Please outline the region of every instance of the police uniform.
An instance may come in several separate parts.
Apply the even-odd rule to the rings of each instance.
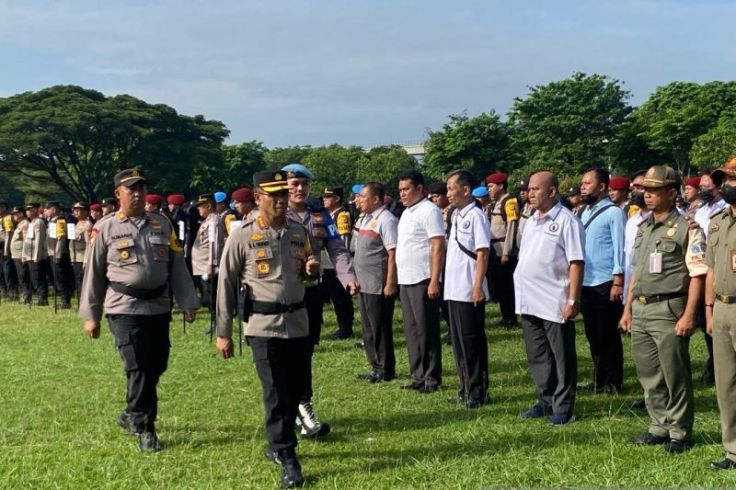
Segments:
[[[11,242],[13,233],[15,228],[15,224],[11,213],[0,215],[0,274],[2,281],[6,298],[13,301],[17,300],[18,292],[18,282],[11,251]],[[5,202],[0,204],[6,206]]]
[[[26,231],[30,223],[25,216],[23,207],[14,207],[13,214],[20,213],[20,218],[17,223],[10,240],[10,249],[11,257],[13,261],[21,295],[21,299],[24,304],[29,304],[31,300],[31,287],[30,270],[28,264],[23,262],[22,258],[23,254],[23,244]]]
[[[714,365],[717,398],[720,412],[720,420],[722,435],[722,442],[727,457],[724,461],[712,463],[713,468],[724,469],[736,468],[736,344],[734,340],[736,332],[736,217],[730,205],[720,214],[711,219],[709,228],[708,243],[705,261],[709,269],[709,277],[713,279],[712,288],[706,287],[706,308],[712,308]],[[714,171],[731,176],[736,176],[736,160],[730,160],[724,168]]]
[[[22,255],[22,261],[28,265],[33,293],[37,294],[37,304],[40,306],[48,305],[48,253],[46,241],[46,233],[47,227],[46,223],[40,216],[36,216],[32,221],[31,219],[24,236]],[[34,209],[38,209],[39,204],[33,203],[27,206],[25,210]]]
[[[52,274],[56,294],[61,296],[61,308],[69,308],[73,285],[73,275],[71,267],[67,236],[67,223],[65,218],[60,214],[49,219],[46,238],[47,252],[49,259],[49,264]],[[55,207],[60,213],[60,205],[56,202],[48,202],[46,208]]]
[[[157,385],[160,377],[166,370],[170,351],[169,328],[171,317],[170,290],[182,310],[195,310],[198,304],[191,279],[185,268],[181,248],[176,244],[174,235],[167,219],[159,214],[145,213],[140,216],[127,216],[122,210],[95,224],[91,233],[90,249],[86,265],[80,299],[79,317],[86,321],[100,321],[104,311],[118,351],[123,361],[127,379],[127,405],[117,422],[132,432],[141,434],[141,450],[145,434],[155,434],[154,424],[157,414]],[[139,171],[130,169],[119,172],[114,179],[116,188],[133,185],[146,179]]]
[[[640,226],[634,245],[634,265],[631,312],[632,353],[640,383],[644,389],[646,405],[651,420],[647,435],[640,439],[631,440],[635,444],[648,444],[669,442],[666,447],[669,452],[680,452],[689,447],[694,417],[693,392],[689,350],[689,337],[676,335],[674,327],[685,311],[690,280],[706,273],[703,231],[699,229],[690,229],[688,221],[674,208],[664,220],[655,222],[654,213]],[[647,188],[657,188],[680,185],[679,175],[671,168],[666,166],[654,166],[647,171],[643,185]]]
[[[69,237],[69,254],[74,276],[75,286],[78,293],[81,292],[84,265],[87,254],[89,242],[91,237],[92,224],[88,217],[87,219],[79,219],[74,225],[74,235]],[[79,202],[72,207],[75,208],[87,209],[87,204]]]
[[[226,242],[221,260],[217,302],[217,337],[232,338],[232,319],[240,288],[245,287],[245,304],[241,316],[263,392],[266,434],[269,446],[268,455],[284,467],[289,464],[298,466],[294,450],[297,444],[294,426],[300,400],[307,386],[312,346],[305,303],[305,262],[313,252],[303,224],[286,217],[285,228],[275,229],[255,209],[233,233]],[[288,190],[285,172],[269,170],[255,173],[253,185],[262,192],[273,193]]]
[[[491,296],[497,298],[500,307],[503,324],[506,328],[515,326],[517,322],[514,310],[514,296],[513,275],[517,261],[516,238],[519,221],[518,199],[506,192],[500,199],[491,203],[489,216],[491,229],[491,254],[488,271],[488,278],[492,288]],[[499,184],[506,182],[507,176],[501,172],[488,175],[486,182]],[[500,263],[503,256],[508,256],[508,262],[504,264]]]
[[[217,272],[226,236],[225,229],[219,215],[214,210],[214,197],[210,194],[200,195],[197,202],[198,206],[210,203],[213,209],[197,230],[191,251],[192,269],[192,275],[200,277],[203,293],[203,304],[210,305],[210,298],[216,296],[216,291],[210,290],[217,285],[212,283],[212,279]]]

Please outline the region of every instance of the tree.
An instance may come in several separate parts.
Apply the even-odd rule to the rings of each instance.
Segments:
[[[316,192],[327,185],[337,185],[348,186],[356,182],[359,163],[364,155],[363,149],[357,146],[345,147],[335,144],[327,146],[312,148],[302,162],[314,173],[315,179],[313,186]]]
[[[536,167],[542,165],[555,170],[560,176],[580,174],[587,168],[596,166],[608,168],[612,166],[610,147],[631,109],[627,102],[631,93],[623,89],[619,81],[603,75],[575,73],[571,78],[529,88],[529,94],[524,98],[515,98],[509,117],[513,130],[514,147],[521,156],[525,166]]]
[[[684,174],[690,173],[690,152],[696,139],[716,126],[722,112],[736,103],[736,82],[711,82],[704,85],[694,83],[674,82],[662,87],[658,87],[645,103],[634,111],[633,116],[641,127],[641,135],[650,147],[662,153]]]
[[[443,180],[448,173],[455,169],[464,168],[481,177],[493,171],[502,169],[509,170],[519,164],[511,149],[511,133],[509,125],[501,121],[496,112],[492,110],[473,118],[468,117],[466,113],[449,116],[450,122],[446,123],[440,131],[430,131],[426,145],[425,164],[424,170],[432,178]]]
[[[267,150],[261,142],[251,141],[237,145],[222,145],[223,161],[222,165],[213,165],[197,164],[194,168],[191,181],[192,187],[203,192],[213,192],[217,190],[232,190],[245,185],[252,187],[253,175],[257,172],[266,168],[265,155]]]
[[[295,163],[302,162],[310,152],[311,147],[307,146],[292,146],[290,147],[283,147],[270,149],[265,153],[264,158],[266,168],[279,169],[289,163]]]
[[[406,152],[401,146],[395,145],[370,148],[368,152],[364,153],[358,164],[355,182],[364,183],[372,181],[383,183],[386,190],[391,195],[396,196],[398,185],[398,177],[404,170],[419,170],[419,166],[417,160]]]
[[[700,169],[722,167],[730,157],[736,155],[736,109],[730,109],[723,112],[716,126],[704,134],[696,138],[690,153],[690,158],[693,165]]]
[[[129,95],[106,97],[102,93],[76,86],[55,86],[36,92],[29,92],[0,99],[0,170],[8,175],[19,175],[36,182],[54,184],[73,200],[95,200],[111,191],[113,175],[122,168],[134,166],[142,169],[158,189],[182,189],[187,186],[195,163],[204,163],[213,167],[222,163],[221,144],[229,132],[221,122],[205,120],[201,115],[192,117],[180,115],[172,108],[162,104],[152,105]]]

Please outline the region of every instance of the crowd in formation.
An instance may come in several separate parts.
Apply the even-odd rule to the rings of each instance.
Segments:
[[[210,307],[217,351],[225,358],[233,356],[233,320],[244,328],[243,340],[250,346],[263,391],[268,456],[282,467],[282,486],[300,486],[304,481],[296,455],[297,433],[309,438],[328,436],[332,428],[315,414],[311,361],[322,330],[324,304],[333,303],[339,328],[329,338],[352,339],[356,297],[368,370],[357,379],[371,384],[391,382],[397,375],[393,330],[395,300],[400,302],[411,380],[400,388],[422,394],[437,393],[443,382],[442,341],[451,344],[461,389],[449,401],[473,410],[488,403],[489,358],[486,331],[486,303],[499,303],[501,328],[521,328],[536,399],[521,418],[547,418],[552,427],[574,422],[576,392],[582,389],[603,396],[621,391],[625,380],[622,335],[632,335],[632,355],[643,394],[632,408],[646,410],[651,421],[645,433],[628,441],[635,445],[660,445],[669,453],[680,453],[692,447],[694,408],[689,342],[695,330],[701,329],[710,355],[700,379],[716,385],[726,459],[711,464],[716,470],[736,467],[736,229],[736,161],[735,157],[721,167],[684,180],[669,166],[654,166],[624,178],[595,167],[584,174],[579,185],[562,192],[553,172],[537,172],[510,189],[508,175],[497,171],[481,179],[464,169],[451,172],[443,182],[426,183],[423,174],[412,170],[399,175],[396,198],[379,181],[356,184],[346,193],[341,186],[325,186],[317,200],[310,196],[314,175],[301,163],[256,173],[252,183],[230,193],[203,194],[187,204],[183,195],[148,194],[149,183],[140,171],[126,168],[114,177],[115,195],[99,204],[75,203],[70,212],[57,202],[12,207],[0,202],[2,293],[7,300],[48,305],[50,283],[57,308],[69,308],[76,290],[86,335],[98,338],[102,316],[106,316],[127,375],[127,403],[116,422],[138,438],[141,451],[161,450],[155,427],[157,411],[156,385],[167,366],[172,305],[175,298],[187,321],[193,321],[198,306]],[[579,386],[574,320],[581,313],[592,361],[592,380]],[[442,318],[450,328],[444,340],[439,332]]]

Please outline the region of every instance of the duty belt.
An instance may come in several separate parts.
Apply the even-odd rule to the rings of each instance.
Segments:
[[[110,282],[109,287],[118,293],[127,295],[136,298],[136,299],[149,300],[155,299],[161,297],[168,287],[167,282],[154,289],[143,289],[131,287],[118,282]]]
[[[250,312],[253,313],[268,315],[272,315],[281,314],[289,312],[294,312],[305,307],[304,301],[302,301],[288,305],[277,303],[259,301],[251,301],[251,307]]]
[[[686,293],[674,293],[670,294],[664,294],[648,296],[637,296],[636,299],[641,303],[646,305],[669,300],[686,296]]]
[[[723,303],[728,304],[736,303],[736,296],[732,296],[716,294],[715,296],[717,300]]]

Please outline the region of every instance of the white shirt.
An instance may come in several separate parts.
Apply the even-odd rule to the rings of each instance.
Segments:
[[[489,250],[490,236],[490,224],[486,214],[472,202],[461,210],[454,210],[451,217],[452,223],[447,249],[444,278],[444,299],[462,302],[472,302],[472,289],[475,277],[477,261],[461,250],[458,241],[469,251],[475,252],[483,248]],[[483,293],[488,299],[489,293],[485,276],[482,283]]]
[[[398,284],[411,285],[419,283],[431,277],[430,239],[436,237],[444,238],[445,234],[442,212],[438,207],[427,199],[424,198],[417,203],[405,209],[402,214],[398,226],[398,237],[396,251],[396,259]]]
[[[719,213],[726,205],[725,200],[721,199],[719,201],[708,204],[703,204],[699,210],[695,213],[694,219],[702,229],[707,238],[709,223],[712,217]]]
[[[633,216],[627,220],[625,228],[624,259],[624,282],[622,300],[625,304],[627,295],[630,278],[633,273],[634,251],[634,243],[640,226],[649,216],[651,212],[647,210],[640,210]]]
[[[563,313],[567,302],[569,291],[569,264],[573,261],[584,261],[584,230],[581,221],[569,210],[558,203],[541,218],[538,211],[533,214],[526,223],[520,246],[519,261],[514,274],[514,282],[516,309],[516,314],[529,315],[557,323],[564,323]]]

